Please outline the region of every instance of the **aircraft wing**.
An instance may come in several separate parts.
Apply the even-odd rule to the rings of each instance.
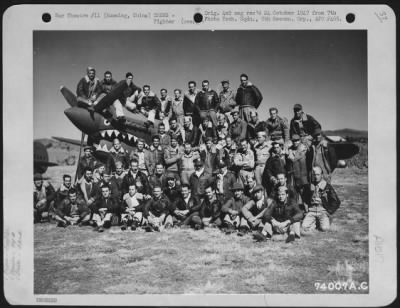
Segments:
[[[63,142],[68,143],[79,146],[81,145],[81,141],[80,140],[67,138],[62,137],[58,137],[52,136],[53,139]],[[85,146],[88,144],[84,141],[82,145]]]

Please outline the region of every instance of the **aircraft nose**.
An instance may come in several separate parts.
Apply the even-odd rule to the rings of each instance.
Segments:
[[[86,134],[92,134],[96,131],[98,126],[97,124],[99,115],[95,113],[92,116],[89,111],[85,109],[77,107],[73,107],[66,109],[64,112],[65,114],[72,123],[80,130]]]

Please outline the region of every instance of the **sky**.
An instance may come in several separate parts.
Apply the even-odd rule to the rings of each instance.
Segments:
[[[80,139],[81,133],[66,117],[63,111],[69,107],[59,91],[61,84],[75,92],[77,83],[86,73],[86,67],[90,65],[96,69],[97,77],[102,79],[105,71],[110,70],[117,81],[124,79],[127,71],[134,73],[134,83],[139,86],[149,84],[158,95],[160,88],[166,88],[172,97],[175,87],[187,91],[187,82],[194,79],[201,88],[201,80],[210,80],[210,87],[218,92],[221,90],[220,80],[228,79],[233,89],[238,89],[240,73],[247,73],[249,80],[259,88],[264,98],[258,110],[261,120],[267,120],[269,107],[277,107],[280,115],[290,120],[293,116],[293,104],[301,103],[305,112],[315,117],[321,124],[323,130],[347,128],[368,130],[367,73],[367,32],[362,30],[325,30],[187,31],[35,31],[33,38],[34,88],[34,138],[43,138],[55,136]]]

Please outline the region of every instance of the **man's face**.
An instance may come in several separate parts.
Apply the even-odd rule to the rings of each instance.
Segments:
[[[251,118],[251,122],[254,123],[256,123],[258,120],[258,115],[255,113],[251,113],[250,118]]]
[[[153,140],[153,145],[155,148],[159,148],[158,147],[160,144],[160,140],[161,139],[155,138]]]
[[[131,197],[135,195],[136,193],[136,186],[134,185],[130,185],[129,188],[129,194]]]
[[[174,148],[178,145],[176,144],[178,144],[176,139],[171,139],[171,147]]]
[[[246,152],[248,149],[248,145],[247,140],[243,140],[241,143],[241,146],[242,150]]]
[[[207,150],[210,150],[212,145],[213,144],[211,140],[207,140],[206,145]]]
[[[322,135],[320,134],[316,134],[318,135],[314,135],[314,137],[313,137],[316,143],[317,143],[321,142],[322,138]]]
[[[63,183],[66,188],[70,188],[71,186],[71,178],[69,177],[67,177],[63,179]]]
[[[128,86],[132,84],[133,80],[133,77],[132,76],[128,76],[126,79],[126,81],[128,85]]]
[[[108,183],[110,182],[111,176],[111,175],[106,174],[108,175],[105,174],[103,179],[104,179],[105,182]]]
[[[167,92],[165,90],[161,90],[160,92],[161,96],[161,98],[165,98],[167,96]]]
[[[279,186],[286,186],[286,180],[287,182],[285,175],[283,174],[278,174],[277,177],[277,181],[278,179]]]
[[[75,203],[77,198],[77,194],[75,193],[71,194],[68,195],[70,202]]]
[[[263,191],[262,190],[258,190],[254,195],[256,200],[258,201],[262,199],[263,195]]]
[[[226,82],[222,84],[223,90],[226,91],[229,89],[229,83],[226,83]]]
[[[232,146],[232,140],[230,137],[225,139],[226,143],[227,146],[230,147]]]
[[[224,174],[227,170],[227,166],[224,166],[220,168],[219,172],[220,174]]]
[[[137,162],[133,162],[130,164],[131,170],[133,173],[137,173],[138,171],[138,164]]]
[[[188,187],[183,187],[181,191],[183,198],[186,198],[184,199],[188,198],[190,191]]]
[[[205,91],[207,91],[209,87],[209,83],[205,82],[203,82],[202,85],[202,89]]]
[[[174,187],[175,185],[175,180],[171,178],[170,177],[167,181],[169,187]]]
[[[250,177],[247,178],[247,183],[249,187],[253,187],[255,183],[255,182],[254,178]]]
[[[156,187],[153,189],[153,194],[156,199],[160,198],[162,192],[161,189],[162,188]]]
[[[287,198],[287,192],[283,190],[279,190],[278,193],[278,200],[281,202],[285,202]]]
[[[84,176],[86,181],[91,181],[92,179],[92,175],[93,177],[92,171],[89,171],[89,170],[85,172]]]
[[[40,188],[42,185],[43,181],[41,180],[35,180],[34,183],[35,187]]]
[[[144,90],[143,91],[146,96],[148,96],[150,93],[150,88],[146,87],[142,89]]]
[[[95,71],[93,70],[91,70],[88,72],[88,76],[90,80],[93,80],[95,77]]]
[[[184,120],[184,127],[186,128],[190,128],[191,121],[189,120]]]
[[[225,117],[220,117],[218,120],[218,125],[220,126],[224,126],[225,122]]]
[[[110,195],[110,191],[108,187],[105,187],[101,189],[103,198],[108,198]]]
[[[116,151],[119,151],[121,147],[121,145],[120,141],[116,139],[116,140],[113,141],[113,146]]]
[[[201,164],[195,164],[195,170],[198,171],[202,169],[203,165]]]
[[[239,113],[236,112],[232,114],[232,117],[234,121],[235,121],[239,119]]]
[[[137,145],[138,150],[141,151],[144,149],[144,143],[142,142],[138,142]]]
[[[273,147],[273,152],[276,154],[280,154],[281,152],[281,148],[279,144],[274,144]]]
[[[181,95],[180,91],[174,91],[175,98],[178,99],[179,99]]]
[[[294,113],[296,119],[300,119],[302,115],[302,110],[298,110],[296,109],[295,108]]]
[[[91,155],[91,150],[90,149],[86,149],[84,152],[84,153],[86,157],[90,157]]]
[[[122,164],[116,164],[116,173],[117,175],[121,175],[123,172]]]
[[[236,199],[240,199],[243,193],[243,190],[235,190],[234,193],[234,198]]]
[[[205,129],[209,127],[209,120],[208,119],[204,119],[203,122],[203,126]]]
[[[98,169],[99,172],[102,176],[104,174],[105,170],[105,166],[103,165],[101,165]]]
[[[259,144],[263,144],[264,143],[266,139],[264,135],[262,134],[257,134],[257,140]]]
[[[105,82],[110,82],[112,78],[112,75],[110,74],[105,74],[104,79],[107,81]]]
[[[177,127],[177,121],[176,120],[172,120],[170,123],[170,127],[174,129],[178,128]]]
[[[275,120],[277,116],[277,111],[276,110],[272,110],[271,109],[270,114],[271,119]]]
[[[196,86],[192,83],[191,82],[188,86],[189,90],[190,93],[194,93],[194,92],[196,88]]]
[[[241,77],[240,80],[242,86],[247,86],[248,82],[248,79],[245,77]]]
[[[156,168],[156,174],[160,175],[163,174],[163,166],[161,165],[157,165]]]
[[[159,134],[162,134],[162,136],[165,132],[165,126],[164,125],[160,125],[159,128]]]
[[[300,140],[294,140],[292,141],[295,148],[299,148],[298,147],[300,144]]]
[[[322,174],[321,170],[317,169],[313,169],[312,174],[313,179],[314,183],[319,183],[322,179]]]
[[[211,187],[208,187],[205,191],[206,197],[210,200],[214,198],[214,192]]]
[[[184,152],[187,154],[190,154],[192,149],[190,144],[185,144],[184,148]]]

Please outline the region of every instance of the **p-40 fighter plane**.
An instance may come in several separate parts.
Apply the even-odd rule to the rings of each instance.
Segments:
[[[125,110],[126,118],[126,123],[122,124],[111,115],[114,112],[112,104],[120,94],[118,89],[112,91],[108,94],[98,103],[102,106],[107,106],[107,108],[93,112],[83,107],[78,106],[77,98],[68,88],[61,86],[60,91],[71,107],[63,111],[69,119],[82,133],[82,141],[68,139],[57,137],[52,137],[60,141],[81,145],[91,145],[96,149],[93,153],[94,157],[100,161],[105,163],[109,156],[108,152],[112,145],[112,140],[116,138],[120,139],[126,150],[131,151],[136,145],[138,138],[142,139],[149,144],[151,140],[151,136],[157,133],[157,128],[160,121],[155,119],[154,126],[149,127],[145,124],[147,120],[145,116],[139,113],[132,113]],[[347,166],[344,160],[350,158],[358,153],[359,149],[357,145],[334,138],[331,139],[327,136],[330,145],[334,147],[338,162],[337,167],[341,168]],[[88,135],[87,142],[84,142],[84,134]]]

